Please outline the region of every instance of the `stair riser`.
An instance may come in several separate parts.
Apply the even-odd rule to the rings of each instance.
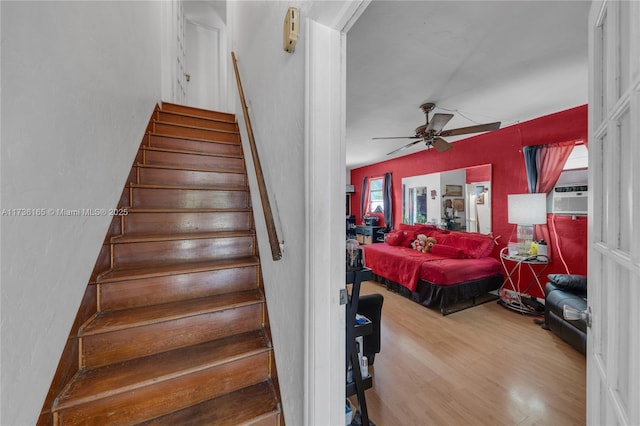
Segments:
[[[162,108],[163,111],[180,113],[190,115],[214,119],[218,120],[231,121],[235,121],[235,115],[231,113],[227,113],[215,111],[197,109],[181,105],[173,104],[163,103]]]
[[[133,188],[132,195],[132,206],[142,208],[169,208],[173,209],[178,208],[203,209],[212,208],[244,208],[248,207],[248,191],[198,190],[185,189],[141,188]]]
[[[238,257],[251,256],[255,254],[255,240],[253,236],[245,236],[241,237],[196,239],[181,240],[127,243],[114,244],[113,251],[113,264],[115,268],[127,267],[138,264],[150,264],[167,262],[217,260]]]
[[[169,413],[236,390],[264,381],[269,377],[268,364],[269,352],[264,352],[246,358],[172,379],[159,382],[130,392],[77,406],[68,408],[57,413],[58,423],[64,425],[133,424]]]
[[[124,228],[127,233],[147,233],[170,232],[182,233],[189,232],[202,232],[247,230],[251,228],[251,213],[247,211],[233,211],[231,212],[200,212],[186,213],[164,212],[153,213],[141,212],[130,212],[124,219]]]
[[[254,289],[257,285],[257,266],[237,268],[167,276],[101,284],[98,284],[101,302],[101,310],[105,311],[172,302],[227,293]]]
[[[239,173],[208,172],[187,170],[165,169],[160,169],[139,167],[139,179],[138,183],[145,184],[168,185],[184,185],[207,186],[229,186],[238,187],[246,185],[244,173]]]
[[[178,150],[202,152],[212,154],[234,155],[238,156],[242,155],[241,145],[234,143],[222,143],[203,141],[173,137],[167,137],[156,135],[150,135],[149,140],[149,146],[154,147]]]
[[[272,421],[279,418],[281,414],[277,403],[278,399],[269,380],[243,389],[236,392],[219,397],[188,408],[184,410],[177,411],[141,424],[140,426],[192,425],[206,425],[227,426],[250,425],[277,425]],[[271,418],[271,423],[267,421]]]
[[[155,122],[153,126],[153,132],[163,135],[174,135],[182,137],[201,139],[211,141],[218,141],[239,143],[240,139],[238,133],[227,132],[189,127],[174,125],[165,123]]]
[[[218,120],[214,120],[187,115],[182,115],[173,113],[158,111],[157,116],[158,121],[169,123],[173,123],[202,128],[232,132],[237,132],[238,130],[236,122],[231,122]]]
[[[92,368],[136,358],[221,338],[258,329],[262,326],[263,305],[259,303],[227,310],[202,314],[184,318],[130,328],[101,334],[84,336],[80,338],[82,367]]]
[[[161,165],[176,166],[185,168],[189,167],[203,169],[209,169],[218,171],[245,172],[242,158],[226,157],[220,157],[205,155],[190,154],[169,152],[145,150],[144,163],[151,165]]]
[[[243,425],[280,425],[281,413],[278,404],[278,399],[269,381],[266,381],[199,404],[140,424],[140,426],[193,425],[236,426]]]

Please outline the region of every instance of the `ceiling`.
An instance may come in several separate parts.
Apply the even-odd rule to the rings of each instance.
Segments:
[[[423,102],[435,102],[436,108],[432,113],[454,113],[454,118],[445,126],[444,130],[501,120],[504,127],[587,103],[588,71],[588,48],[587,21],[590,1],[372,1],[347,34],[347,145],[346,164],[349,169],[421,151],[428,155],[443,155],[434,150],[425,151],[423,142],[390,157],[385,154],[413,141],[409,139],[372,140],[372,137],[399,136],[412,136],[417,126],[424,124],[425,118],[419,107]],[[474,135],[445,138],[450,142]]]

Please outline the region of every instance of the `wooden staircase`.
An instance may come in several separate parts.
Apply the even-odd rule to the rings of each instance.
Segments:
[[[121,215],[115,217],[85,298],[95,312],[73,330],[66,352],[78,358],[72,373],[60,366],[50,394],[51,404],[43,409],[39,424],[69,425],[130,424],[168,425],[284,425],[281,406],[244,159],[237,124],[234,115],[164,103],[155,110],[133,166],[121,200]]]

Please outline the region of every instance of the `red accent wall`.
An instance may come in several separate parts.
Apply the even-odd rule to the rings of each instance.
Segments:
[[[499,250],[510,240],[516,240],[516,226],[507,223],[507,194],[528,192],[524,160],[522,150],[524,146],[545,144],[571,140],[587,140],[588,131],[587,104],[577,107],[455,142],[452,149],[443,153],[432,150],[424,150],[402,157],[351,170],[351,182],[357,190],[352,196],[352,212],[359,224],[361,220],[360,208],[361,186],[364,177],[380,176],[387,172],[392,172],[394,228],[402,221],[402,178],[418,175],[470,167],[483,164],[492,164],[492,227],[494,236],[499,237],[494,256],[498,257]],[[557,233],[550,227],[552,248],[556,248],[556,236],[570,273],[577,274],[586,274],[587,242],[587,229],[586,218],[554,217]],[[545,274],[567,272],[559,256],[555,255]],[[530,278],[523,268],[522,283],[526,285]],[[542,296],[538,290],[530,292],[537,296]]]
[[[476,182],[486,182],[491,180],[491,165],[483,165],[479,166],[470,167],[466,168],[466,183],[468,184]]]

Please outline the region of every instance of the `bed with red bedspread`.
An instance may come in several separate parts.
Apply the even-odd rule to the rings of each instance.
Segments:
[[[499,261],[490,256],[495,247],[494,238],[482,234],[440,230],[432,226],[424,225],[407,225],[401,224],[399,229],[388,234],[386,243],[363,245],[365,265],[372,269],[376,280],[384,284],[390,289],[428,307],[439,307],[443,316],[496,298],[488,293],[499,288],[503,281],[502,269]],[[410,248],[411,243],[420,234],[436,238],[436,243],[429,253],[423,253]]]

